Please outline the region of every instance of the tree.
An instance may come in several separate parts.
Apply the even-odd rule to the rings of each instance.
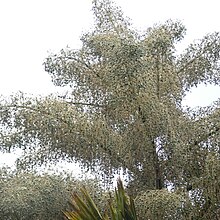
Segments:
[[[79,162],[82,167],[91,169],[110,181],[113,174],[122,169],[130,179],[128,186],[130,193],[140,196],[143,190],[161,190],[169,185],[173,187],[173,193],[184,192],[184,202],[185,215],[192,216],[199,219],[214,219],[220,204],[219,197],[220,181],[217,174],[219,170],[219,140],[220,134],[219,113],[219,101],[205,108],[189,109],[184,109],[181,104],[182,100],[190,89],[200,84],[210,84],[219,85],[220,75],[220,37],[219,33],[208,34],[200,40],[189,45],[181,55],[177,55],[175,48],[176,44],[183,39],[186,30],[181,22],[168,21],[148,29],[145,34],[141,34],[132,27],[129,19],[124,18],[122,11],[110,1],[93,0],[93,8],[96,24],[93,31],[86,33],[81,37],[82,45],[81,49],[75,50],[68,48],[62,50],[57,54],[51,54],[44,62],[45,69],[50,75],[55,86],[68,87],[68,93],[61,97],[29,98],[21,94],[3,101],[1,105],[1,149],[8,151],[15,148],[24,149],[24,156],[19,165],[37,165],[45,162],[63,159]]]
[[[37,219],[44,220],[58,220],[63,219],[63,211],[64,211],[70,208],[69,201],[73,192],[78,192],[80,196],[79,189],[84,185],[87,187],[88,191],[99,206],[101,208],[100,202],[104,204],[102,198],[102,191],[99,185],[96,181],[88,180],[80,181],[75,179],[70,175],[66,173],[59,174],[51,173],[43,173],[41,174],[33,172],[16,171],[12,171],[3,167],[0,171],[0,219],[21,220]]]

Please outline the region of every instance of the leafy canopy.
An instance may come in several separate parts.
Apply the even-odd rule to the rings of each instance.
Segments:
[[[56,173],[41,173],[18,171],[11,171],[7,168],[0,168],[0,219],[21,220],[37,219],[46,220],[58,220],[63,219],[63,215],[62,211],[70,208],[69,201],[73,191],[78,192],[83,183],[87,187],[88,191],[100,207],[103,207],[99,204],[103,203],[102,197],[103,191],[99,186],[96,181],[88,180],[79,181],[75,179],[70,175],[66,173],[54,174]]]

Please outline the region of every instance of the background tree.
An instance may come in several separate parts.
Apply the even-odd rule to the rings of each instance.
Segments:
[[[184,192],[184,206],[186,218],[194,216],[199,219],[206,219],[207,215],[217,219],[216,214],[219,207],[219,180],[216,175],[219,167],[219,133],[220,129],[219,118],[219,101],[206,108],[184,109],[181,104],[184,97],[189,90],[201,83],[219,85],[219,79],[220,37],[219,33],[209,34],[189,45],[181,55],[177,55],[175,48],[176,44],[183,39],[186,29],[180,22],[167,21],[163,24],[156,25],[141,34],[132,27],[129,20],[123,16],[123,12],[110,1],[93,0],[93,7],[96,24],[94,30],[81,36],[82,46],[78,51],[67,48],[56,54],[51,54],[45,61],[44,66],[56,86],[64,86],[68,87],[68,92],[64,97],[27,98],[21,94],[6,101],[2,101],[1,110],[1,119],[2,129],[1,148],[8,151],[14,148],[24,149],[24,158],[19,161],[19,165],[29,166],[62,159],[79,162],[82,167],[91,169],[110,181],[113,174],[122,169],[130,179],[128,187],[132,194],[140,196],[143,190],[159,190],[169,185],[173,186],[173,193]]]
[[[68,173],[57,174],[53,173],[44,173],[40,174],[35,172],[26,172],[12,171],[3,167],[0,171],[0,219],[21,220],[37,219],[42,220],[57,220],[64,219],[63,211],[70,209],[69,201],[73,192],[76,192],[80,194],[79,190],[84,184],[91,196],[100,208],[103,208],[104,204],[104,195],[102,190],[97,182],[93,180],[86,180],[80,181],[75,179]]]

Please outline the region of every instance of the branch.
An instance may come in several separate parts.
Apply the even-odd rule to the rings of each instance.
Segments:
[[[220,127],[216,127],[213,131],[211,131],[203,137],[198,140],[194,141],[194,145],[193,143],[194,146],[199,144],[200,143],[204,141],[208,138],[215,134],[219,131],[220,131]]]
[[[211,131],[204,136],[199,139],[194,141],[189,147],[189,149],[192,149],[193,146],[197,146],[202,142],[206,140],[213,135],[214,135],[220,131],[220,127],[216,127],[213,131]]]
[[[87,68],[93,72],[97,77],[100,77],[98,73],[97,74],[95,70],[94,72],[94,69],[84,61],[73,57],[67,56],[64,57],[70,60],[73,60],[82,64],[86,66],[86,68]],[[61,58],[63,57],[58,57]]]
[[[206,45],[206,47],[202,49],[204,50],[196,56],[191,60],[186,63],[182,68],[177,71],[177,75],[182,72],[185,68],[191,64],[197,59],[203,55],[204,55],[207,50],[205,49],[207,49],[213,45],[218,41],[217,40],[213,41],[210,45]]]
[[[3,107],[8,108],[16,108],[25,109],[40,113],[46,115],[48,115],[54,117],[54,115],[49,112],[46,111],[41,109],[37,109],[33,107],[29,106],[17,105],[8,105]],[[105,153],[109,155],[109,157],[114,159],[120,164],[123,166],[125,165],[124,162],[123,158],[122,158],[118,155],[114,154],[112,150],[111,149],[106,147],[103,145],[99,145],[100,149],[102,149]],[[65,120],[61,118],[56,116],[55,118],[59,120],[59,121],[63,123],[67,124],[69,123]],[[94,105],[91,103],[82,103],[78,102],[74,103],[74,102],[70,104],[79,104],[90,105]],[[2,109],[3,108],[0,108],[0,112]],[[1,135],[3,136],[4,135],[0,133],[0,135]],[[23,132],[22,130],[21,134]]]
[[[54,115],[47,111],[41,109],[37,109],[33,107],[29,106],[17,105],[7,105],[3,107],[8,108],[17,108],[30,110],[36,112],[41,113],[45,115],[53,116],[54,118]],[[65,120],[61,118],[57,117],[55,118],[59,120],[63,123],[67,124],[69,123]],[[3,108],[0,108],[0,112],[2,109]]]
[[[111,151],[112,150],[102,145],[98,146],[108,155],[109,155],[111,161],[113,159],[117,161],[119,165],[120,163],[121,167],[126,168],[127,168],[130,172],[135,173],[139,172],[139,170],[135,165],[133,166],[128,166],[130,165],[126,164],[126,161],[123,156],[122,156],[115,154],[113,156],[113,152]]]
[[[78,102],[66,101],[66,103],[73,105],[80,105],[89,106],[98,107],[102,108],[106,106],[105,105],[101,105],[94,103],[92,103]]]

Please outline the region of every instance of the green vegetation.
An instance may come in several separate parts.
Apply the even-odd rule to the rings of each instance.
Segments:
[[[31,220],[29,219],[38,220],[58,220],[63,219],[63,215],[62,210],[65,210],[69,208],[68,202],[70,199],[72,192],[77,192],[81,187],[83,183],[95,200],[97,204],[101,204],[102,192],[100,186],[94,181],[82,181],[76,180],[69,175],[65,174],[49,174],[47,173],[39,174],[32,172],[25,172],[11,171],[4,168],[0,170],[0,219],[21,220]]]
[[[46,163],[56,162],[62,159],[79,163],[83,169],[88,169],[101,178],[103,182],[111,184],[113,176],[121,171],[125,173],[128,179],[127,192],[134,197],[138,215],[140,219],[194,219],[204,220],[211,219],[219,219],[220,211],[220,150],[219,146],[220,140],[220,106],[218,101],[207,107],[190,108],[184,109],[182,105],[182,101],[190,89],[200,84],[208,84],[219,85],[220,79],[220,37],[219,33],[208,34],[201,39],[189,45],[179,56],[176,52],[175,47],[184,37],[186,29],[180,21],[167,21],[163,24],[158,24],[148,29],[141,34],[133,28],[129,20],[125,18],[121,10],[109,0],[93,0],[93,9],[95,20],[95,29],[81,36],[82,46],[78,51],[66,47],[56,54],[52,54],[45,59],[44,66],[55,86],[67,87],[67,94],[59,97],[54,96],[31,98],[23,94],[19,94],[1,101],[0,106],[0,150],[4,152],[14,149],[22,149],[24,154],[17,162],[18,170],[28,170]],[[17,188],[24,195],[27,191]],[[12,207],[13,203],[8,203],[7,208]],[[167,191],[168,186],[172,187],[172,191]],[[40,192],[30,192],[34,195]],[[2,195],[6,199],[11,197]]]
[[[71,204],[73,209],[73,211],[69,212],[68,211],[64,212],[65,216],[70,220],[109,220],[109,219],[116,220],[137,220],[137,216],[136,213],[133,199],[129,198],[126,194],[121,180],[119,179],[117,183],[117,189],[115,189],[115,191],[114,198],[111,198],[104,214],[102,215],[100,212],[92,199],[85,188],[82,188],[81,190],[83,197],[81,197],[77,194],[74,194],[72,200]]]

